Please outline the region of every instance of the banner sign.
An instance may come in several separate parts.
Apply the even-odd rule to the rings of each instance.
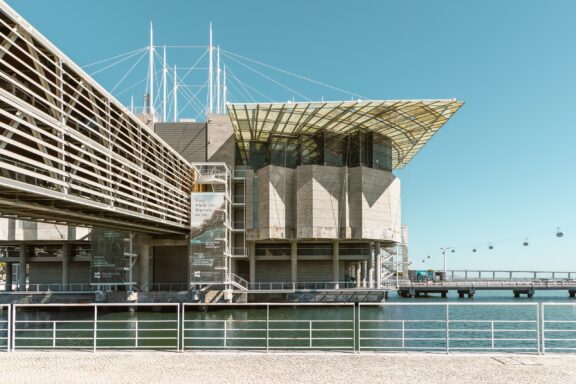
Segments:
[[[191,196],[191,223],[190,246],[190,280],[191,284],[217,283],[225,281],[225,271],[226,265],[224,253],[225,249],[225,239],[226,233],[224,224],[226,217],[225,193],[193,193]]]

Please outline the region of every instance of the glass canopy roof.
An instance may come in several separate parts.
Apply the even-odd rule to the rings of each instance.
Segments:
[[[360,130],[377,132],[392,139],[392,163],[394,169],[404,167],[414,156],[464,103],[453,99],[448,100],[373,100],[314,102],[260,103],[249,104],[243,103],[233,103],[227,105],[241,155],[245,160],[248,156],[250,141],[268,141],[272,136],[285,137],[297,137],[304,134],[314,134],[321,130],[336,132],[345,134]]]

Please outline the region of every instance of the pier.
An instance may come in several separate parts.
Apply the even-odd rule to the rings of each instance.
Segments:
[[[447,297],[449,291],[455,291],[461,299],[465,297],[472,298],[479,291],[511,291],[516,298],[524,295],[529,298],[533,297],[536,291],[541,290],[547,291],[554,290],[568,292],[569,297],[576,298],[576,272],[556,271],[525,271],[481,270],[448,270],[445,275],[444,279],[421,281],[399,280],[397,285],[399,296],[411,298],[431,294],[439,294],[443,297]]]

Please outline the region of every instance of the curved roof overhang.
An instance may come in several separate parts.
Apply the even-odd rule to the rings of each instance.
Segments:
[[[243,158],[247,158],[250,141],[267,141],[273,136],[291,136],[296,137],[303,134],[312,134],[324,130],[345,134],[358,130],[376,132],[391,138],[393,148],[393,168],[403,168],[414,156],[464,103],[451,98],[446,100],[373,100],[314,102],[260,103],[249,104],[243,103],[232,103],[227,105],[237,141]]]

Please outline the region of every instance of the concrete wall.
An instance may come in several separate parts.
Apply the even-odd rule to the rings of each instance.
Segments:
[[[353,239],[371,239],[401,242],[400,194],[400,181],[392,173],[365,167],[350,168],[349,188],[350,222]]]
[[[80,227],[76,227],[47,223],[19,220],[15,220],[4,218],[0,218],[0,241],[8,241],[12,240],[21,241],[48,240],[79,240],[88,236],[91,230],[90,228]]]
[[[267,260],[263,261],[257,260],[256,263],[256,281],[263,282],[291,282],[291,276],[290,261],[278,260],[280,261],[271,261]]]
[[[254,228],[253,216],[254,212],[253,206],[254,186],[251,182],[247,189],[247,198],[250,193],[249,203],[247,206],[247,223],[252,224],[247,228],[253,228],[253,231],[248,231],[248,239],[252,240],[267,239],[287,239],[295,237],[295,212],[296,200],[295,187],[296,181],[295,177],[296,171],[292,169],[271,165],[257,170],[258,182],[258,203],[258,207],[257,211],[258,219],[258,227]]]
[[[229,167],[233,168],[235,163],[235,149],[236,147],[233,129],[229,116],[226,114],[212,114],[208,116],[207,147],[207,162],[225,162]]]
[[[311,165],[299,166],[296,170],[271,165],[257,170],[257,186],[253,177],[248,177],[246,185],[246,219],[248,240],[286,239],[352,239],[363,240],[400,241],[400,181],[392,173],[366,167],[356,167],[352,168]],[[254,195],[257,195],[257,210],[254,209]],[[254,213],[258,213],[255,221]]]
[[[179,153],[187,160],[191,162],[202,162],[206,161],[207,155],[207,123],[179,122],[181,123],[155,123],[155,131],[162,139]]]
[[[39,262],[37,263],[29,263],[29,284],[60,284],[62,281],[62,262]]]
[[[329,282],[333,281],[333,264],[332,260],[327,261],[311,260],[310,261],[299,259],[297,269],[297,278],[299,282]],[[339,280],[343,280],[344,274],[344,262],[340,262],[339,274],[341,275]]]
[[[58,261],[55,262],[45,262],[29,263],[29,284],[62,284],[62,263]],[[70,261],[69,279],[69,283],[74,284],[86,284],[90,283],[90,262],[84,262]]]
[[[346,211],[344,204],[346,195],[345,184],[346,168],[314,165],[306,165],[297,167],[297,237],[301,239],[334,239],[340,237],[340,224]]]
[[[83,262],[71,261],[70,264],[69,279],[69,283],[74,284],[88,284],[91,282],[90,275],[90,262]]]

